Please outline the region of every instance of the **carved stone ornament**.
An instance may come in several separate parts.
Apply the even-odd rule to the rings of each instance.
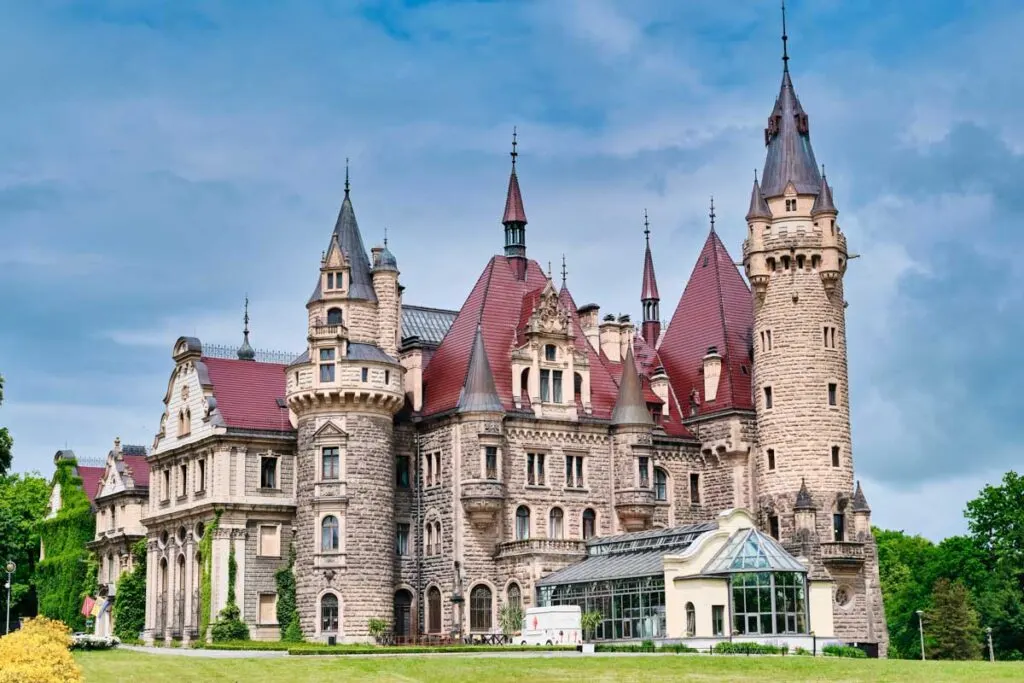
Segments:
[[[328,569],[324,571],[324,577],[328,584],[332,582],[336,575],[335,571],[332,569]]]
[[[488,422],[483,424],[483,433],[490,434],[501,434],[501,425],[498,423],[492,422]]]
[[[184,402],[188,400],[190,393],[190,386],[186,384],[181,387],[180,393],[181,397],[181,401]]]
[[[528,331],[532,333],[558,334],[567,335],[571,329],[571,314],[560,305],[557,293],[549,281],[539,297],[528,324]]]

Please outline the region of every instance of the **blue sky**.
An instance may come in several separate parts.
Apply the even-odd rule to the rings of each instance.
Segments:
[[[83,456],[102,457],[116,435],[129,443],[152,443],[171,366],[170,345],[182,333],[215,343],[239,343],[242,299],[250,295],[254,346],[299,351],[304,343],[306,301],[340,201],[346,156],[351,158],[354,205],[367,243],[377,243],[387,225],[409,303],[458,308],[490,254],[500,250],[510,131],[518,125],[530,255],[544,263],[566,254],[574,298],[638,317],[644,207],[649,210],[664,317],[670,317],[707,232],[707,196],[715,194],[719,233],[738,260],[752,171],[763,164],[763,128],[777,92],[781,69],[778,6],[774,0],[474,2],[45,2],[0,4],[0,87],[8,93],[0,119],[0,366],[8,384],[0,419],[15,435],[15,469],[50,471],[53,452],[67,445]],[[1024,423],[1017,414],[1024,375],[1015,353],[1024,321],[1023,194],[1024,111],[1024,8],[1014,2],[791,0],[789,11],[791,67],[819,161],[825,162],[851,248],[862,255],[847,272],[847,292],[855,459],[878,524],[938,537],[963,531],[962,506],[982,486],[1021,464]]]

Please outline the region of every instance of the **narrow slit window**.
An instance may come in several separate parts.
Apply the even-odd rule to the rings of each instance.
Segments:
[[[764,387],[764,391],[765,409],[772,409],[773,405],[773,392],[771,386]]]
[[[768,470],[775,470],[776,466],[776,460],[775,453],[774,449],[770,448],[767,451],[767,466]]]
[[[837,383],[828,383],[828,404],[831,406],[837,406]]]

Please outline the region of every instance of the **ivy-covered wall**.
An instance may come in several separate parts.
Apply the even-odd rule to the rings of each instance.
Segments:
[[[39,534],[46,556],[36,565],[35,580],[40,614],[53,619],[61,620],[74,631],[84,631],[86,619],[80,611],[84,597],[95,592],[96,565],[85,545],[95,536],[95,519],[87,496],[82,488],[82,480],[72,472],[77,463],[72,459],[58,461],[53,483],[60,485],[61,507],[55,517],[42,520],[39,524]]]
[[[201,560],[200,569],[200,589],[199,640],[206,640],[210,623],[212,595],[212,544],[214,533],[218,529],[222,510],[216,510],[214,520],[205,528],[203,536],[198,545]]]
[[[138,640],[145,626],[146,592],[146,567],[147,543],[146,539],[141,539],[132,546],[134,565],[132,571],[124,573],[119,579],[113,611],[114,621],[114,635],[123,640]]]
[[[304,639],[299,622],[296,599],[296,582],[294,572],[294,565],[296,556],[294,543],[291,543],[289,553],[289,562],[287,566],[280,569],[275,573],[275,578],[278,595],[276,612],[281,634],[281,640],[287,642],[300,642]]]

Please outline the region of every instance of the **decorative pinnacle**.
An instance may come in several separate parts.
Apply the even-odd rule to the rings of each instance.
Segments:
[[[548,266],[548,270],[547,275],[549,280],[553,279],[552,278],[552,264],[550,260],[549,259]]]
[[[350,190],[349,171],[349,159],[347,156],[345,162],[346,163],[345,172],[345,186],[344,190],[346,195],[348,195]]]
[[[649,238],[650,232],[649,228],[648,213],[646,207],[644,210],[644,230],[645,238],[648,248],[649,246]]]
[[[823,180],[827,179],[825,168],[825,164],[821,164],[821,171]]]
[[[782,0],[781,6],[782,20],[782,32],[783,52],[784,72],[788,72],[788,63],[789,59],[788,52],[788,44],[787,46],[788,37],[786,27],[785,2]]]
[[[385,227],[384,230],[384,236],[383,243],[385,248],[389,247],[388,246],[387,227]]]
[[[516,150],[517,146],[517,128],[515,125],[513,131],[512,149],[511,154],[513,170],[515,169],[516,160],[518,155]]]
[[[711,232],[715,232],[715,220],[716,216],[714,208],[714,202],[712,194],[710,201],[710,212],[709,210],[710,226]]]
[[[566,285],[568,270],[567,272],[566,257],[563,252],[562,259],[562,269],[561,273],[562,277],[562,287],[564,288]]]
[[[754,179],[756,183],[758,180],[758,171],[755,167],[754,172]]]
[[[244,308],[244,335],[246,339],[248,339],[249,331],[249,322],[248,305],[249,301],[246,293]]]

